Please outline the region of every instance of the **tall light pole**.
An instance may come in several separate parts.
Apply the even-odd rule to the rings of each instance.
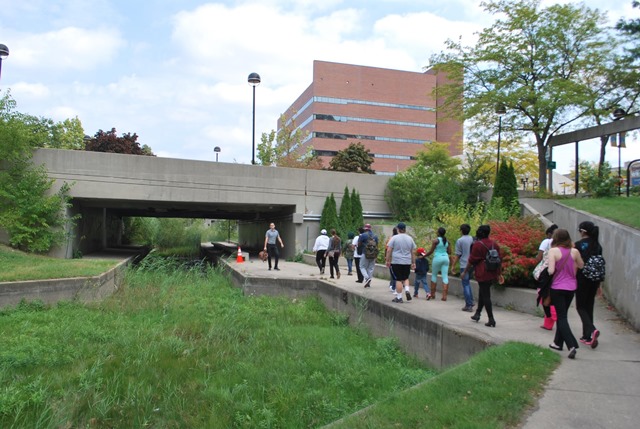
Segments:
[[[248,77],[248,82],[253,88],[253,109],[252,120],[253,124],[252,131],[252,165],[255,165],[255,92],[256,86],[260,85],[261,79],[258,73],[252,72]]]
[[[502,117],[506,112],[506,107],[501,104],[496,106],[495,112],[499,117],[499,125],[498,132],[496,164],[496,179],[498,176],[499,169],[500,163],[500,157],[501,139]]]
[[[618,133],[618,135],[610,136],[616,139],[616,143],[618,150],[618,195],[621,196],[621,184],[622,180],[621,171],[621,148],[625,146],[623,139],[624,139],[624,133]],[[614,119],[612,120],[617,121],[623,119],[628,114],[625,110],[621,108],[616,108],[613,112]]]
[[[221,153],[221,148],[217,146],[215,148],[214,146],[214,151],[216,155],[216,162],[218,162],[218,155],[220,151]]]
[[[2,60],[7,57],[9,56],[9,50],[7,46],[3,44],[0,44],[0,75],[1,77]]]

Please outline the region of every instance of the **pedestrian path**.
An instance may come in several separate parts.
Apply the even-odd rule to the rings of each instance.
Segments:
[[[592,429],[601,428],[614,429],[635,429],[640,427],[640,335],[619,319],[614,310],[608,308],[604,300],[597,299],[595,311],[595,324],[601,332],[599,345],[595,350],[581,344],[575,360],[567,359],[568,350],[561,351],[562,362],[553,374],[536,408],[523,420],[521,428],[534,429],[550,427]],[[302,263],[279,261],[280,271],[268,271],[267,264],[255,259],[241,264],[231,264],[233,268],[248,276],[293,279],[321,278],[339,288],[347,289],[369,299],[400,307],[404,311],[446,324],[476,337],[498,344],[508,341],[518,341],[531,343],[546,347],[552,342],[554,332],[541,329],[542,318],[493,306],[497,325],[494,329],[483,325],[487,320],[485,312],[478,324],[470,319],[471,313],[461,311],[464,301],[451,293],[460,291],[451,291],[446,302],[442,301],[439,289],[436,300],[426,301],[424,291],[420,291],[419,298],[400,304],[391,303],[393,296],[388,287],[388,280],[374,279],[369,289],[355,282],[356,277],[346,275],[346,268],[341,267],[342,275],[340,279],[329,279],[328,266],[325,275],[319,275],[317,267]],[[569,313],[569,322],[576,338],[581,336],[581,323],[576,311],[575,300]]]

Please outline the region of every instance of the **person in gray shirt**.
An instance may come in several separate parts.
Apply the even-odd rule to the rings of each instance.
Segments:
[[[270,222],[270,229],[266,232],[265,236],[264,249],[268,254],[268,269],[271,270],[272,266],[272,257],[274,257],[275,262],[274,266],[274,270],[279,271],[278,265],[279,259],[279,250],[277,246],[277,240],[283,249],[284,245],[278,231],[275,228],[275,224]]]
[[[460,273],[464,272],[466,268],[474,239],[469,235],[471,228],[469,224],[461,224],[460,229],[462,236],[455,242],[455,253],[453,261],[451,265],[452,273],[457,262],[460,261]],[[465,302],[465,307],[462,308],[462,311],[471,312],[473,311],[474,304],[472,291],[470,283],[470,277],[471,273],[468,270],[461,280]]]

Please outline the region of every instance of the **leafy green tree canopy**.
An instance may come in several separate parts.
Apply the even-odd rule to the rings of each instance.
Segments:
[[[375,174],[375,172],[371,167],[373,160],[369,150],[365,148],[363,144],[359,143],[352,143],[346,148],[338,152],[331,160],[329,169],[335,171],[360,173]]]
[[[538,173],[541,189],[546,189],[547,184],[545,155],[549,137],[585,115],[588,110],[585,105],[589,96],[589,76],[603,76],[611,65],[619,44],[606,27],[605,15],[582,4],[556,4],[541,9],[539,0],[499,0],[481,2],[484,9],[498,18],[493,25],[481,31],[476,46],[464,46],[458,41],[447,41],[445,52],[433,56],[430,60],[436,71],[446,72],[453,83],[438,88],[438,96],[443,98],[443,112],[449,116],[464,119],[493,116],[498,105],[505,107],[506,113],[502,119],[503,126],[510,131],[530,135],[534,139],[538,154]],[[462,99],[463,109],[458,108]]]
[[[322,161],[314,154],[313,147],[309,146],[302,150],[301,146],[308,133],[297,127],[294,119],[288,120],[285,115],[281,115],[278,122],[280,127],[277,132],[273,130],[269,133],[262,133],[261,140],[257,148],[257,158],[261,165],[293,168],[322,169]]]

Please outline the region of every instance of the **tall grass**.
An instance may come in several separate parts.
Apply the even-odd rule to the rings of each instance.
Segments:
[[[365,332],[350,328],[344,316],[326,310],[318,299],[291,300],[280,298],[245,298],[214,270],[197,267],[183,271],[156,261],[142,270],[128,271],[124,286],[116,295],[100,304],[91,306],[63,303],[51,308],[36,304],[24,304],[0,312],[0,338],[4,339],[0,353],[0,428],[110,427],[209,428],[314,427],[330,422],[431,377],[436,373],[401,352],[394,339],[372,339]],[[389,365],[400,365],[402,371],[389,371]]]

